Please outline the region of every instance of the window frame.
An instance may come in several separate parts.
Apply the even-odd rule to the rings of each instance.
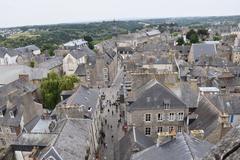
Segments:
[[[175,121],[176,117],[175,119],[175,113],[174,112],[170,112],[169,115],[168,120],[171,121]],[[170,115],[173,114],[173,116]]]
[[[164,114],[162,113],[157,113],[156,115],[158,123],[159,122],[165,121],[164,120]],[[161,118],[160,120],[159,118],[159,114]]]
[[[152,114],[150,113],[145,113],[144,116],[144,121],[148,123],[152,122],[151,121]],[[150,115],[149,120],[150,121],[145,120],[147,119],[147,115]]]
[[[178,111],[177,116],[178,121],[183,121],[184,119],[184,112],[179,112]],[[181,114],[183,115],[180,115]],[[180,118],[181,118],[181,119],[180,120]]]
[[[151,127],[145,127],[145,135],[147,136],[151,136]],[[146,130],[149,129],[149,131]],[[150,132],[149,133],[149,134],[146,133]]]
[[[157,126],[157,133],[162,133],[163,131],[163,126]],[[159,128],[161,128],[161,131],[159,131]]]

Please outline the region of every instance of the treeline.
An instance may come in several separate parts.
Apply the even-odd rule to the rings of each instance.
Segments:
[[[11,48],[15,48],[28,45],[33,44],[37,45],[43,52],[48,51],[49,55],[53,54],[53,50],[57,48],[58,46],[71,40],[76,39],[83,38],[87,36],[92,38],[91,43],[91,48],[95,44],[103,40],[110,39],[113,35],[120,34],[124,34],[130,32],[134,32],[138,29],[142,29],[144,25],[137,22],[139,21],[109,21],[107,22],[103,22],[83,24],[68,24],[50,25],[36,26],[24,27],[20,27],[21,31],[28,34],[13,37],[5,38],[0,38],[0,46]]]

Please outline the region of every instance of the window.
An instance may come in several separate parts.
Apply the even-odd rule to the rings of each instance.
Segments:
[[[13,111],[9,111],[10,117],[13,118],[14,118],[14,114]]]
[[[151,97],[147,97],[147,102],[150,102]]]
[[[146,129],[145,127],[145,135],[151,135],[151,128],[147,127]]]
[[[163,121],[163,114],[162,113],[158,113],[157,116],[157,120],[159,121]]]
[[[1,143],[3,147],[4,146],[6,145],[6,141],[2,138],[0,138],[0,145]]]
[[[180,126],[178,126],[177,132],[182,132],[182,127]]]
[[[170,100],[168,99],[164,99],[163,102],[164,109],[170,109]]]
[[[157,127],[157,133],[159,133],[163,132],[163,127],[161,126],[159,127]]]
[[[16,133],[16,131],[14,127],[10,127],[11,134],[12,133]]]
[[[169,126],[169,133],[171,133],[173,131],[174,127],[173,126]]]
[[[175,119],[175,114],[173,113],[169,113],[169,121],[174,121]]]
[[[48,160],[57,160],[52,156],[51,156],[46,159]]]
[[[151,120],[151,114],[145,114],[145,120],[146,122],[150,122]]]
[[[179,113],[178,114],[178,120],[182,121],[184,118],[184,114],[185,113],[181,112]]]

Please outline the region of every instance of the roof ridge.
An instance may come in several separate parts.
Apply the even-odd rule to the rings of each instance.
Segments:
[[[191,155],[192,159],[195,159],[191,148],[189,144],[186,136],[185,133],[182,133],[183,138],[185,143],[186,144],[189,151]]]

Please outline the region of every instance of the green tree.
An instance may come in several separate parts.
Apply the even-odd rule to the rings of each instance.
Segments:
[[[94,41],[93,40],[91,36],[84,36],[84,40],[90,42]]]
[[[31,61],[30,63],[30,67],[33,68],[35,67],[35,61]]]
[[[187,31],[186,37],[190,42],[191,43],[198,43],[199,42],[199,38],[197,32],[195,30],[191,29],[188,33]]]
[[[180,46],[185,44],[184,39],[183,37],[179,37],[176,42],[178,43],[176,44]]]
[[[43,106],[46,108],[51,110],[54,109],[55,105],[60,101],[60,95],[61,91],[59,85],[60,85],[59,80],[59,78],[57,74],[53,72],[52,72],[50,73],[49,73],[47,78],[42,81],[40,88],[41,93],[43,101]]]
[[[41,94],[42,96],[44,109],[45,108],[52,110],[56,105],[56,104],[60,102],[60,94],[62,91],[63,90],[70,90],[74,88],[74,83],[78,82],[78,78],[75,76],[64,76],[62,77],[57,74],[54,72],[50,72],[48,75],[48,77],[42,81],[40,88]]]

